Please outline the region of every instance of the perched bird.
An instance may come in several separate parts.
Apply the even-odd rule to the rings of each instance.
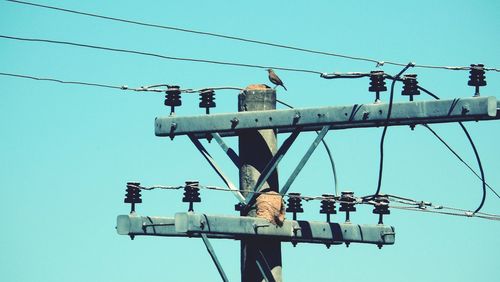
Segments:
[[[274,88],[274,89],[278,86],[282,86],[287,92],[287,90],[282,81],[274,72],[272,69],[267,69],[269,75],[269,79],[272,83],[276,85]]]

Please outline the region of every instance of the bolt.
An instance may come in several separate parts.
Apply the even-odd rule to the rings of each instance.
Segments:
[[[234,118],[230,121],[231,123],[231,127],[234,128],[238,125],[239,121],[236,117]]]

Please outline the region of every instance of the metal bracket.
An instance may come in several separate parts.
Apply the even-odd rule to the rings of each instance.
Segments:
[[[222,149],[232,161],[238,169],[241,167],[241,162],[238,155],[237,155],[235,151],[226,144],[221,137],[219,133],[211,133],[212,136],[216,141]]]
[[[216,266],[219,273],[221,277],[223,282],[227,282],[229,281],[222,267],[208,238],[206,234],[200,234],[203,241],[213,261]]]
[[[194,135],[190,134],[188,136],[193,143],[200,152],[209,163],[211,166],[221,178],[228,188],[233,191],[233,193],[235,196],[241,203],[246,204],[246,202],[245,198],[241,193],[239,190],[222,171],[212,157],[201,143]]]
[[[308,150],[303,157],[295,169],[290,176],[285,184],[282,188],[280,192],[281,196],[282,195],[286,194],[289,189],[291,185],[294,181],[309,159],[310,157],[317,147],[322,141],[330,129],[331,125],[327,125],[322,128],[322,129],[318,134],[314,141],[310,146]]]
[[[256,256],[256,264],[266,282],[274,282],[277,280],[275,280],[269,265],[265,257],[262,253],[260,249],[257,249]]]
[[[301,132],[301,127],[297,127],[287,139],[283,143],[280,147],[277,152],[272,158],[266,166],[261,173],[253,190],[255,192],[259,192],[261,188],[271,175],[274,171],[288,150]],[[250,205],[251,206],[257,197],[257,193],[251,193],[246,197],[247,206],[245,209],[247,212]]]

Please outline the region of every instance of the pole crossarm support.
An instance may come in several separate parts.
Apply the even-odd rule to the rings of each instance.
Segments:
[[[302,127],[302,131],[312,131],[319,130],[326,125],[330,125],[332,130],[340,129],[370,127],[377,127],[385,125],[389,103],[370,104],[293,109],[244,112],[178,117],[180,116],[156,117],[155,122],[155,135],[163,137],[191,134],[198,138],[205,138],[211,133],[219,133],[221,137],[232,136],[237,136],[239,131],[251,129],[275,129],[279,133],[293,132],[297,127]],[[498,105],[495,97],[469,97],[450,100],[417,101],[394,103],[388,126],[456,122],[499,119],[497,112]]]
[[[282,159],[296,139],[301,132],[300,128],[295,129],[291,135],[286,139],[280,147],[277,152],[272,158],[263,170],[257,181],[253,190],[255,192],[260,192],[261,188],[266,182],[275,170]],[[256,193],[249,193],[246,199],[247,206],[244,213],[248,212],[248,210],[254,202],[259,195]]]
[[[244,196],[241,193],[238,189],[229,178],[229,177],[225,175],[221,169],[219,167],[213,158],[197,138],[191,135],[189,135],[189,137],[192,142],[200,152],[207,161],[208,161],[210,165],[223,181],[227,186],[229,189],[233,191],[233,193],[240,203],[245,204],[247,203]]]
[[[395,241],[395,232],[393,227],[387,225],[377,224],[330,223],[326,222],[285,220],[281,227],[276,226],[261,218],[241,216],[231,216],[209,215],[188,212],[186,213],[177,213],[174,218],[168,217],[146,217],[135,214],[121,215],[117,217],[117,232],[121,235],[142,236],[199,237],[203,234],[210,238],[241,240],[251,238],[270,238],[279,240],[283,242],[327,244],[327,245],[347,243],[362,243],[382,245],[392,245]]]

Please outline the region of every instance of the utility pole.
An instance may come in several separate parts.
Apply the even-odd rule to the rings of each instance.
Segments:
[[[239,171],[240,179],[240,189],[244,191],[244,196],[248,197],[248,191],[253,191],[261,174],[269,162],[276,153],[277,149],[277,137],[274,129],[256,130],[244,130],[239,135],[239,153],[241,164]],[[243,282],[259,282],[265,280],[259,267],[259,263],[267,264],[275,281],[282,281],[282,269],[281,244],[280,240],[257,238],[246,239],[241,241],[241,277]],[[246,89],[238,98],[238,112],[253,111],[276,110],[276,91],[268,88],[263,85],[250,85]],[[278,175],[276,169],[261,188],[279,192]],[[241,215],[255,217],[255,206],[246,214]]]

